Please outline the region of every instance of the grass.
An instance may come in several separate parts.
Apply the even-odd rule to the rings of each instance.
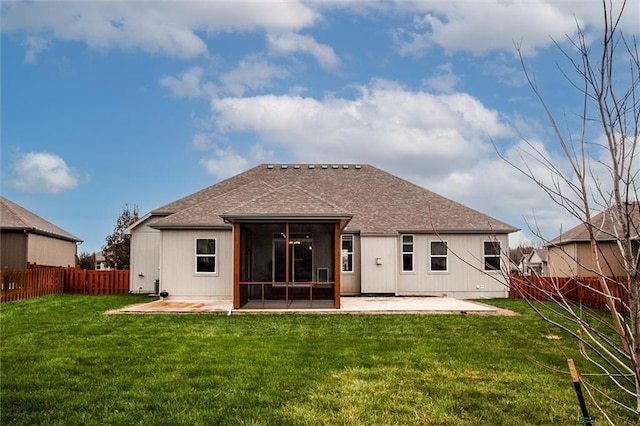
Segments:
[[[27,425],[403,425],[578,425],[579,409],[569,376],[541,368],[537,362],[566,370],[566,356],[578,357],[571,339],[549,340],[549,329],[518,300],[496,301],[499,306],[523,312],[522,316],[426,315],[246,315],[188,314],[103,315],[106,310],[146,300],[137,296],[83,296],[57,295],[4,304],[0,310],[1,352],[1,424]]]

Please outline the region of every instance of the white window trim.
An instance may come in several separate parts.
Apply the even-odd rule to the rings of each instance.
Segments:
[[[436,274],[442,274],[449,273],[449,260],[448,251],[449,253],[448,241],[438,240],[430,240],[429,243],[429,272]],[[434,242],[444,243],[446,250],[446,255],[433,255],[431,252],[431,244]],[[433,270],[431,260],[435,257],[440,258],[444,257],[446,261],[446,270]]]
[[[502,257],[502,242],[499,240],[483,240],[483,247],[482,268],[483,272],[488,273],[502,273],[503,260]],[[498,255],[487,255],[485,251],[485,244],[487,243],[496,244],[497,242],[498,246]],[[486,269],[485,267],[487,258],[496,258],[496,256],[499,260],[499,269]]]
[[[211,276],[218,275],[218,261],[217,256],[218,246],[218,242],[216,237],[196,237],[194,240],[194,274],[200,276],[206,275]],[[199,257],[214,257],[214,272],[199,272],[197,269],[197,262]],[[198,240],[214,240],[215,254],[197,254],[197,248]]]
[[[340,268],[340,272],[343,274],[354,274],[355,272],[355,253],[354,255],[355,247],[355,239],[353,234],[341,234],[341,258],[342,256],[342,244],[345,238],[346,237],[351,239],[351,251],[346,253],[351,255],[351,270],[346,271],[342,269],[342,262]]]
[[[400,254],[401,252],[400,261],[400,267],[401,273],[408,274],[415,273],[415,238],[414,234],[400,234]],[[404,270],[404,254],[411,254],[412,260],[411,265],[412,263],[412,270]],[[411,238],[411,252],[404,252],[404,237],[408,236],[412,237]]]

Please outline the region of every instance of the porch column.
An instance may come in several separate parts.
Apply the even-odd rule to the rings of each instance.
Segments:
[[[240,309],[240,285],[239,281],[240,277],[240,223],[234,223],[233,226],[233,305],[234,309]]]
[[[334,308],[339,309],[341,305],[340,302],[340,292],[341,270],[341,230],[340,223],[336,222],[334,226],[334,265],[333,269],[334,273]]]

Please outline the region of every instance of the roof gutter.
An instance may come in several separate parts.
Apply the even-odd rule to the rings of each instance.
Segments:
[[[30,233],[40,235],[73,242],[82,242],[84,241],[72,235],[70,236],[66,236],[53,233],[41,230],[36,228],[30,227],[4,227],[0,229],[4,231],[17,232],[23,232],[26,234]]]
[[[399,229],[397,232],[400,234],[410,233],[415,234],[486,234],[507,234],[516,232],[520,230],[519,228],[506,228],[502,229],[436,229]]]
[[[169,230],[173,229],[180,230],[229,230],[233,228],[229,225],[225,224],[181,224],[177,223],[175,224],[167,223],[169,224],[150,225],[148,226],[154,229],[163,230]]]

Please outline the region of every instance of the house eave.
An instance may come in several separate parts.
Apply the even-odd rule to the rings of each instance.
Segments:
[[[226,221],[264,221],[265,219],[272,220],[281,220],[283,221],[298,220],[349,220],[354,216],[347,213],[312,213],[308,214],[304,213],[224,213],[219,216]]]
[[[151,228],[159,230],[231,230],[232,226],[228,224],[180,224],[178,223],[174,224],[168,223],[166,224],[157,224],[149,225]]]
[[[415,228],[411,229],[409,228],[407,229],[398,229],[398,234],[477,234],[482,234],[486,235],[497,234],[507,234],[519,231],[519,228],[491,229],[445,229],[447,228],[439,229],[425,229]]]
[[[346,213],[328,213],[324,214],[313,213],[311,214],[299,213],[227,213],[219,216],[227,223],[262,223],[269,222],[273,223],[296,222],[332,223],[339,222],[342,230],[349,222],[353,216]]]
[[[556,247],[565,245],[569,244],[580,243],[589,244],[591,239],[566,239],[568,240],[551,241],[545,244],[544,243],[544,247]],[[596,238],[596,244],[603,243],[615,243],[617,240],[614,238]],[[636,241],[638,239],[633,239]]]
[[[148,215],[159,216],[167,216],[176,213],[176,211],[160,210],[154,210],[150,212],[149,211]]]
[[[0,230],[4,232],[24,233],[31,234],[35,234],[66,241],[77,243],[83,242],[84,241],[74,236],[65,236],[41,230],[36,228],[30,227],[4,227],[0,229]]]

